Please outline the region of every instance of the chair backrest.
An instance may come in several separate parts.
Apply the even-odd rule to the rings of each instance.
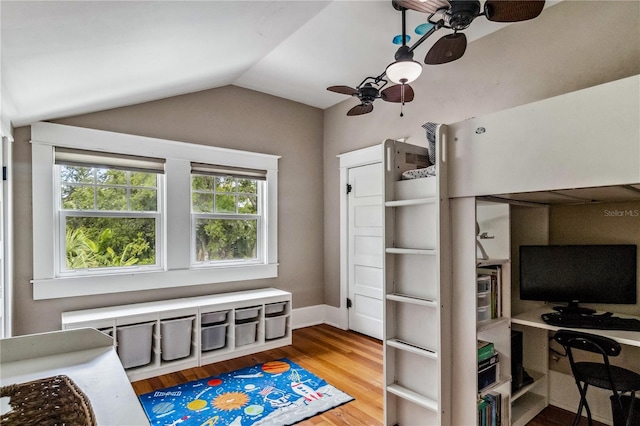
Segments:
[[[600,354],[604,357],[614,357],[619,355],[621,351],[621,345],[617,342],[609,338],[592,334],[568,330],[560,330],[555,333],[553,338],[561,345],[567,349],[572,348],[578,349],[594,353]]]

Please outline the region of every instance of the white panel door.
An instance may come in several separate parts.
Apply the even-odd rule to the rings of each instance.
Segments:
[[[348,182],[351,187],[351,191],[348,195],[348,296],[351,303],[349,310],[349,329],[380,339],[383,335],[383,256],[384,252],[383,229],[383,194],[382,167],[381,163],[367,165],[348,169]]]

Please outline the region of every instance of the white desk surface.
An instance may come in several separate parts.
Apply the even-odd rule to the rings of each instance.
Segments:
[[[567,329],[604,336],[612,339],[621,344],[640,347],[640,331],[610,330],[564,327],[551,325],[546,323],[542,320],[541,315],[545,313],[556,312],[548,306],[523,313],[511,318],[512,323],[554,331],[561,329]],[[640,319],[640,317],[636,317],[622,314],[613,314],[616,316],[626,318],[633,318]]]
[[[92,329],[78,329],[24,336],[0,340],[0,386],[21,383],[57,375],[67,375],[88,396],[93,409],[97,424],[113,426],[122,425],[149,425],[148,420],[130,383],[109,337]],[[63,353],[62,348],[67,348]]]

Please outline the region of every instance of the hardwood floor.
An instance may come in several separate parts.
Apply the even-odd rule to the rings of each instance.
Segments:
[[[298,424],[305,426],[383,425],[383,398],[382,394],[383,364],[382,346],[380,341],[354,332],[345,331],[326,325],[319,325],[295,330],[292,339],[292,345],[234,359],[135,382],[131,384],[138,395],[189,381],[217,375],[221,373],[280,358],[287,358],[320,377],[356,399]],[[573,413],[554,407],[548,407],[527,425],[530,426],[553,426],[570,425],[573,419]]]

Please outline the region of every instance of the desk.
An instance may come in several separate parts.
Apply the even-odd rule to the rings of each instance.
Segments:
[[[129,381],[116,352],[111,338],[93,329],[80,329],[22,336],[0,340],[0,386],[21,383],[62,374],[71,378],[90,400],[98,425],[116,426],[121,425],[149,425],[148,420]]]
[[[614,330],[589,329],[585,328],[571,328],[551,325],[546,323],[541,319],[541,315],[545,313],[554,312],[551,307],[544,307],[515,316],[511,320],[512,323],[554,331],[561,329],[569,329],[598,335],[610,338],[621,344],[640,347],[640,332],[636,331]],[[613,314],[619,317],[640,319],[640,317],[636,317],[620,314]]]
[[[551,305],[540,308],[517,315],[511,318],[512,328],[517,329],[524,332],[524,364],[526,371],[534,378],[535,382],[512,394],[512,418],[523,420],[519,422],[514,422],[515,425],[523,425],[551,402],[561,408],[575,411],[578,405],[578,393],[572,378],[564,373],[554,371],[550,375],[549,368],[549,348],[548,331],[556,331],[560,329],[569,329],[604,336],[614,340],[621,344],[640,348],[640,332],[620,330],[581,329],[550,325],[541,320],[541,314],[553,312]],[[608,397],[596,396],[599,392],[590,392],[590,404],[595,420],[611,423],[611,415]],[[637,318],[627,315],[615,314],[620,317]],[[555,392],[551,399],[552,388]],[[631,369],[639,370],[639,366]],[[595,404],[592,398],[596,398]]]

